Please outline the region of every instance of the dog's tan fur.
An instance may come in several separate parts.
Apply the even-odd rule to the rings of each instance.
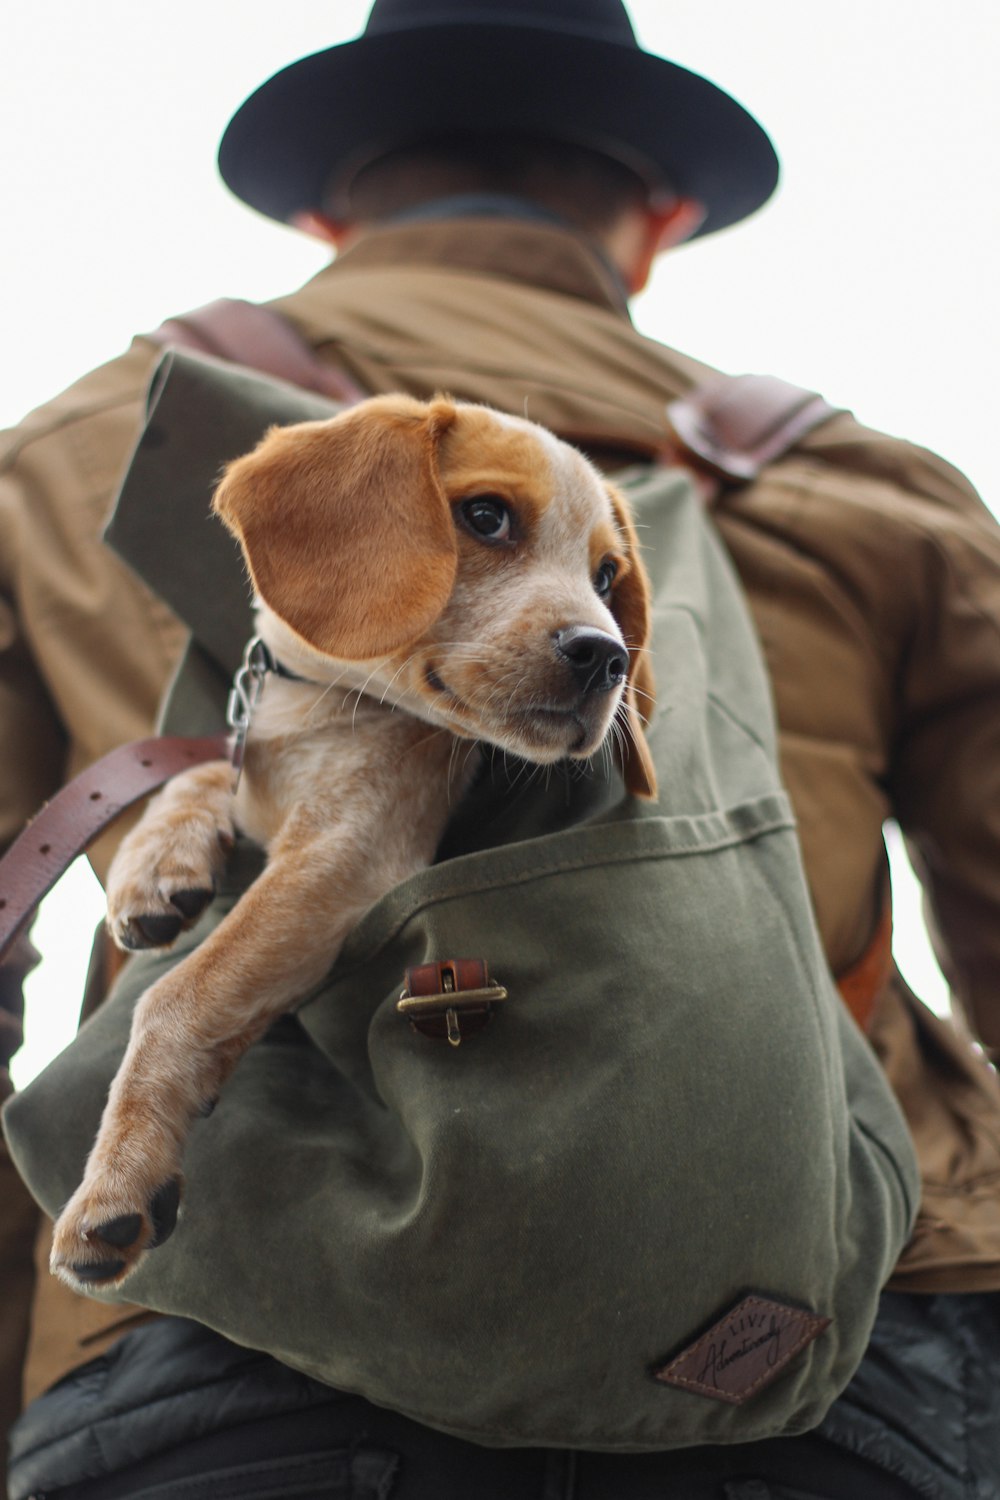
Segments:
[[[305,681],[270,676],[254,717],[242,779],[234,797],[230,764],[219,761],[181,775],[156,798],[119,852],[108,882],[108,922],[118,942],[131,946],[136,917],[176,913],[171,896],[213,887],[238,827],[268,851],[267,868],[205,941],[142,996],[83,1181],[56,1224],[51,1268],[74,1285],[91,1269],[115,1265],[105,1284],[123,1280],[155,1236],[150,1206],[159,1186],[179,1176],[185,1135],[248,1045],[327,973],[349,931],[382,894],[432,861],[450,810],[473,776],[479,740],[539,764],[594,755],[613,726],[628,788],[639,796],[655,796],[654,772],[641,727],[652,689],[645,649],[649,632],[648,587],[626,505],[579,453],[527,421],[441,399],[426,405],[404,397],[379,397],[327,422],[273,430],[254,453],[228,467],[214,507],[242,544],[258,596],[258,630],[278,660]],[[622,686],[581,697],[553,646],[554,634],[571,626],[598,630],[628,647],[628,675]],[[461,523],[461,502],[483,494],[500,498],[513,519],[509,538],[485,539]],[[133,1243],[103,1240],[99,1230],[137,1216],[142,1223]],[[595,592],[595,575],[610,560],[618,571],[607,603]]]

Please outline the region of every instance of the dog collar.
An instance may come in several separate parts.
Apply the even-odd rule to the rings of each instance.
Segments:
[[[230,757],[234,775],[233,788],[234,793],[240,780],[252,718],[268,676],[276,675],[290,681],[305,682],[311,681],[292,671],[280,663],[260,636],[255,636],[247,643],[241,665],[234,675],[227,703],[226,721],[231,732]]]

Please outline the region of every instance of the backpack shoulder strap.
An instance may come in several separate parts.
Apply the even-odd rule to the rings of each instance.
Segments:
[[[258,370],[306,390],[317,392],[338,402],[352,405],[363,398],[363,394],[343,373],[321,360],[300,332],[286,318],[268,307],[239,299],[219,299],[200,308],[169,319],[145,337],[162,347],[180,348]]]
[[[677,445],[694,464],[726,482],[741,484],[754,480],[764,466],[782,456],[813,429],[839,412],[821,396],[772,376],[744,375],[713,378],[667,406],[667,418]]]

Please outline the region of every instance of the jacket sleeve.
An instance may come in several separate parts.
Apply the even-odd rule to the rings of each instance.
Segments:
[[[96,370],[0,439],[0,848],[11,840],[52,792],[104,752],[150,731],[165,683],[180,650],[184,633],[169,611],[105,545],[101,536],[141,424],[146,386],[160,351],[139,339],[125,355]]]
[[[1000,1060],[1000,525],[965,477],[937,455],[910,443],[862,428],[845,414],[812,436],[805,446],[836,472],[843,491],[830,525],[833,567],[859,601],[891,674],[892,711],[883,783],[924,889],[927,924],[941,967],[971,1031],[994,1061]]]
[[[972,1031],[994,1060],[1000,1059],[1000,528],[987,511],[964,507],[958,512],[923,506],[917,566],[910,577],[912,630],[901,658],[897,736],[890,777],[892,799],[926,893],[930,929],[939,960]]]
[[[150,731],[160,694],[183,638],[176,621],[103,544],[100,536],[137,432],[145,388],[159,351],[140,342],[126,355],[90,375],[0,439],[0,851],[64,781],[106,750]],[[22,1365],[29,1328],[39,1214],[0,1141],[0,1439],[20,1407]],[[34,959],[24,939],[0,968],[0,1103],[11,1091],[8,1065],[22,1038],[22,978]]]
[[[898,820],[923,881],[930,932],[955,996],[979,1042],[1000,1057],[1000,527],[964,478],[942,460],[914,445],[864,429],[845,413],[817,430],[800,448],[734,497],[719,519],[748,588],[774,684],[786,766],[820,923],[835,973],[865,951],[877,916],[885,865],[881,828],[886,817]]]
[[[21,541],[11,508],[15,498],[9,477],[0,475],[0,850],[13,840],[36,810],[61,784],[66,757],[66,734],[32,653],[25,624],[19,617],[16,574]]]

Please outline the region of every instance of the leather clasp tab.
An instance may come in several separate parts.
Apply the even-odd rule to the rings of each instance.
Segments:
[[[478,959],[460,959],[426,963],[406,970],[403,990],[396,1009],[421,1034],[435,1039],[444,1040],[457,1047],[465,1037],[479,1031],[488,1023],[495,1005],[507,999],[508,993],[504,987],[491,982],[486,961]]]
[[[724,480],[737,484],[753,481],[765,465],[776,460],[819,425],[838,413],[822,396],[769,376],[743,375],[712,380],[667,405],[667,420],[679,445],[694,462]]]

